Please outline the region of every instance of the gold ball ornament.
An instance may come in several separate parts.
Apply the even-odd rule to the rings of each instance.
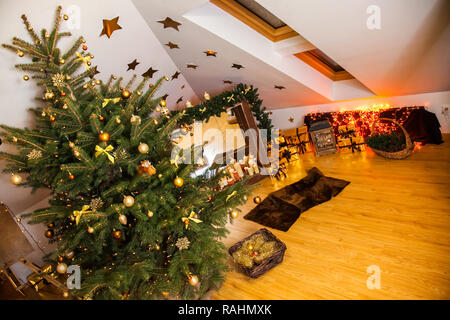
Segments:
[[[78,150],[74,150],[74,152],[73,153],[76,158],[80,157],[81,154],[80,153]]]
[[[122,232],[119,230],[115,230],[117,231],[113,231],[113,237],[116,239],[121,239],[122,235]]]
[[[59,62],[60,64],[64,64],[65,63],[65,59],[61,58],[60,57]],[[69,78],[68,80],[70,80]],[[67,76],[66,77],[67,79]]]
[[[54,236],[54,232],[51,230],[46,230],[44,234],[46,238],[52,238]]]
[[[150,210],[148,210],[147,215],[149,218],[153,217],[154,213]]]
[[[161,110],[161,109],[158,105],[155,109],[156,112],[160,112]]]
[[[14,143],[17,143],[18,141],[17,137],[14,137],[13,135],[12,140]]]
[[[174,180],[174,185],[177,187],[182,187],[184,183],[184,180],[180,177],[176,177]]]
[[[230,214],[230,216],[234,219],[235,219],[239,216],[239,212],[237,210],[233,209]]]
[[[68,20],[69,18],[67,14],[64,14],[63,17],[64,20]]]
[[[23,180],[21,176],[17,174],[13,174],[13,176],[12,174],[10,180],[12,184],[17,185],[23,182],[21,181]]]
[[[19,217],[15,220],[20,223],[21,222],[21,218]]]
[[[115,120],[116,123],[119,124],[121,123],[121,120],[118,116]]]
[[[70,180],[74,180],[75,178],[76,177],[72,174],[69,174],[69,178]]]
[[[130,97],[131,93],[127,90],[123,90],[122,93],[122,98],[127,99]]]
[[[260,196],[255,196],[253,200],[255,204],[260,204],[262,200]]]
[[[46,226],[51,229],[52,228],[54,228],[54,224],[55,223],[51,222]]]
[[[76,145],[72,142],[68,142],[70,143],[68,144],[70,148],[74,148],[75,146]]]
[[[70,251],[66,253],[65,256],[67,259],[72,259],[74,256],[74,252],[72,251]]]
[[[46,98],[44,99],[50,100],[54,98],[54,93],[51,91],[47,91],[49,92],[46,92],[44,96]]]
[[[88,231],[87,229],[88,233],[90,233],[91,234],[95,232],[93,231],[95,231],[93,227],[88,227]]]
[[[118,218],[119,222],[123,225],[126,225],[127,223],[127,217],[125,215],[121,214],[121,216],[120,214]]]
[[[144,154],[148,153],[149,149],[149,146],[145,143],[140,143],[138,147],[138,151],[142,154]]]
[[[24,52],[20,50],[18,50],[17,53],[19,57],[23,57],[24,56]]]
[[[198,284],[199,280],[197,276],[195,275],[191,276],[189,276],[188,279],[190,285],[192,286],[196,286]]]
[[[50,116],[49,120],[52,122],[53,122],[57,119],[53,116]]]
[[[110,136],[109,133],[105,132],[103,132],[99,134],[99,140],[105,142],[109,141],[110,140]]]
[[[123,204],[127,207],[131,207],[134,205],[134,201],[135,203],[134,197],[130,196],[125,196],[123,202]]]
[[[63,296],[64,298],[68,298],[69,297],[69,293],[66,289],[64,292],[63,290]]]
[[[61,274],[65,274],[67,270],[67,264],[63,263],[59,263],[56,268],[56,271]]]
[[[62,108],[65,110],[69,109],[68,108],[67,104],[64,104]]]
[[[88,49],[87,45],[83,45],[82,48],[83,50],[87,50]]]
[[[28,75],[24,75],[23,78],[23,80],[28,81],[29,80],[29,76]]]
[[[166,106],[166,101],[165,100],[161,100],[160,103],[161,106],[164,107]]]

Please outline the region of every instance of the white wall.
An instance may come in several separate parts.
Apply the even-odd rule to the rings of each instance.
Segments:
[[[170,76],[178,69],[130,0],[51,0],[39,1],[31,0],[7,1],[1,0],[0,5],[0,43],[9,43],[14,35],[29,42],[30,40],[20,17],[24,12],[38,34],[43,27],[51,30],[57,6],[62,5],[64,14],[71,5],[76,5],[80,13],[80,28],[69,30],[69,21],[62,20],[61,31],[71,31],[73,36],[60,41],[59,48],[66,49],[81,35],[86,39],[89,53],[94,54],[93,65],[98,65],[98,69],[101,73],[96,76],[100,79],[108,80],[111,73],[123,77],[127,81],[135,72],[138,76],[136,83],[140,81],[140,75],[151,66],[160,71],[154,74],[153,80],[165,75]],[[0,96],[2,97],[0,105],[0,123],[18,127],[32,126],[30,115],[26,110],[31,107],[36,105],[35,97],[42,94],[42,90],[37,88],[33,80],[26,82],[22,80],[24,73],[15,68],[14,64],[28,62],[29,58],[20,58],[8,50],[0,48]],[[0,198],[17,214],[47,196],[45,192],[39,192],[35,195],[30,195],[29,190],[16,188],[9,183],[9,176],[0,173]],[[196,100],[195,93],[181,74],[178,79],[164,83],[158,94],[169,94],[167,101],[169,108],[173,107],[179,97],[184,96],[184,100],[189,99]],[[118,22],[122,29],[115,31],[109,39],[106,35],[99,37],[102,28],[102,19],[111,19],[119,16]],[[136,59],[140,62],[135,71],[127,71],[127,64]],[[6,145],[1,145],[0,150],[7,150]],[[4,163],[0,161],[0,170],[4,167]],[[182,85],[186,85],[184,89],[180,89]]]
[[[375,104],[389,104],[393,107],[415,106],[426,106],[428,111],[435,113],[441,125],[441,133],[450,133],[450,112],[443,113],[443,108],[450,108],[450,91],[443,92],[438,92],[422,94],[390,97],[380,97],[343,101],[334,103],[297,107],[273,110],[271,117],[274,127],[284,130],[297,127],[304,124],[304,116],[309,113],[314,112],[323,112],[355,109],[362,106],[369,106]],[[295,119],[292,123],[287,120],[291,117]]]

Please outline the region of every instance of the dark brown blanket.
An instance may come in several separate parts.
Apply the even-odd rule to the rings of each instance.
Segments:
[[[325,176],[315,167],[309,170],[306,177],[284,188],[272,193],[257,206],[247,214],[244,218],[258,223],[268,227],[284,231],[288,231],[291,225],[297,220],[301,213],[319,204],[327,201],[339,194],[350,182]]]

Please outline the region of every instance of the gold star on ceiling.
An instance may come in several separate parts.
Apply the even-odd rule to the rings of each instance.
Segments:
[[[137,62],[137,59],[134,59],[134,61],[128,64],[128,68],[127,71],[130,70],[135,70],[136,66],[141,62]]]
[[[206,55],[207,56],[212,56],[216,57],[217,52],[210,50],[206,50],[208,51],[204,51],[204,52]]]
[[[172,76],[172,80],[177,79],[178,79],[178,77],[180,74],[180,72],[176,71],[178,72],[175,72]]]
[[[106,34],[108,38],[110,38],[113,32],[116,30],[122,29],[120,25],[118,25],[118,21],[119,17],[117,17],[111,20],[103,19],[103,28],[100,35],[101,36],[105,34]]]
[[[164,25],[164,29],[167,28],[172,28],[178,31],[179,31],[178,26],[179,26],[182,24],[168,17],[167,16],[165,20],[157,21],[158,22],[163,24]]]
[[[151,66],[146,72],[142,74],[142,77],[145,77],[152,78],[154,73],[155,73],[159,70],[154,70]]]
[[[167,44],[164,44],[167,46],[171,49],[179,49],[179,46],[178,45],[173,43],[169,41]]]
[[[88,76],[92,79],[93,79],[95,75],[100,73],[97,68],[97,66],[96,66],[92,68],[90,68],[91,74]]]
[[[290,121],[288,122],[292,122],[290,123],[294,122],[294,118],[292,117],[291,116],[288,120]]]
[[[235,68],[239,70],[239,69],[244,68],[243,66],[239,64],[233,63],[232,68]]]

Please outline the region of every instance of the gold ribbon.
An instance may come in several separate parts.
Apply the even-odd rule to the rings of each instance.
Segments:
[[[202,221],[198,219],[194,218],[195,213],[196,212],[192,211],[189,216],[190,217],[183,217],[181,218],[182,222],[189,221],[187,220],[191,220],[196,223],[201,223]],[[185,224],[185,228],[187,229],[188,228],[188,224]]]
[[[91,213],[93,211],[88,211],[89,208],[90,210],[90,206],[88,205],[84,205],[81,210],[82,211],[73,211],[73,215],[76,219],[76,224],[77,226],[80,220],[82,215],[87,213]]]
[[[95,151],[96,151],[95,156],[96,158],[102,154],[104,154],[108,157],[109,161],[111,161],[114,165],[114,157],[109,153],[107,153],[111,151],[115,148],[111,145],[108,146],[104,149],[96,144]]]
[[[178,167],[178,163],[180,163],[179,161],[181,158],[179,154],[177,154],[174,159],[172,159],[171,158],[170,163],[176,166],[177,169]]]
[[[236,100],[234,98],[234,94],[233,94],[229,97],[227,97],[228,102]]]
[[[113,98],[103,99],[102,108],[103,108],[110,102],[117,103],[122,99],[119,97],[117,98]]]
[[[226,201],[227,201],[232,197],[237,194],[237,191],[233,191],[230,195],[227,196]]]
[[[82,61],[87,71],[88,69],[89,71],[89,66],[88,62],[90,62],[91,58],[91,56],[90,55],[86,56],[84,56],[78,52],[76,52],[76,54],[78,57],[79,58],[74,61]]]

